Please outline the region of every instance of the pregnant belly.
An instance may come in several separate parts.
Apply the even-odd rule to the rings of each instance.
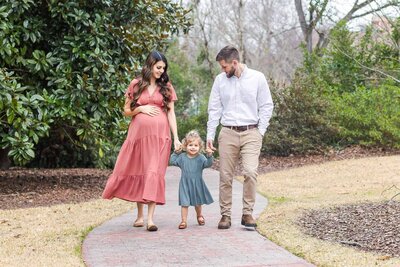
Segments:
[[[158,115],[153,117],[146,114],[140,113],[135,116],[131,123],[129,127],[129,136],[139,138],[146,136],[153,135],[169,135],[169,126],[166,114],[163,112]]]

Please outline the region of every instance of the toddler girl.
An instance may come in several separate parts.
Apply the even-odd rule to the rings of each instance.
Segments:
[[[181,214],[182,220],[178,228],[184,230],[187,226],[188,207],[194,205],[197,216],[197,221],[199,225],[205,225],[205,220],[202,214],[202,204],[212,204],[213,199],[203,179],[202,174],[203,169],[211,166],[213,162],[212,152],[211,148],[206,150],[206,156],[201,153],[203,146],[203,142],[198,132],[196,131],[190,131],[186,136],[182,143],[183,143],[181,149],[177,150],[171,155],[170,162],[171,165],[178,166],[181,170],[181,177],[179,185],[179,204],[181,207]],[[182,149],[186,152],[180,153]]]

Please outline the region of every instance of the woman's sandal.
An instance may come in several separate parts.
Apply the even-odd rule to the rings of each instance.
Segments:
[[[181,229],[186,229],[187,227],[187,223],[183,221],[179,224],[178,228]]]
[[[147,231],[154,232],[152,231],[157,231],[158,229],[158,227],[157,226],[153,224],[154,225],[147,225]]]
[[[144,221],[138,221],[136,220],[133,225],[133,227],[143,227],[144,225]]]
[[[201,215],[199,216],[197,216],[197,221],[200,226],[206,225],[205,224],[205,220],[203,216]]]

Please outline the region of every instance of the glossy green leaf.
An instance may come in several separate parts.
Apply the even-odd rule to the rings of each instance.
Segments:
[[[3,118],[7,131],[14,137],[0,139],[13,151],[27,151],[12,155],[15,164],[24,164],[33,158],[36,148],[32,145],[38,143],[41,149],[55,145],[55,140],[76,150],[85,150],[87,157],[99,162],[107,161],[109,157],[99,160],[100,155],[99,151],[109,151],[109,147],[117,146],[123,137],[121,130],[113,127],[109,122],[116,120],[124,120],[121,114],[121,106],[124,101],[124,90],[141,65],[148,52],[156,48],[164,52],[168,44],[159,32],[164,32],[165,24],[171,29],[169,33],[187,28],[189,17],[178,16],[184,9],[172,1],[159,0],[149,1],[141,0],[132,2],[120,1],[100,1],[96,2],[75,0],[65,1],[24,0],[12,2],[13,7],[0,5],[0,14],[7,13],[6,20],[0,19],[0,62],[4,62],[0,68],[0,113],[5,112],[7,116]],[[1,33],[14,32],[3,39]],[[26,137],[23,143],[15,134]],[[94,138],[103,140],[99,144],[94,144]],[[154,13],[155,8],[161,12]]]

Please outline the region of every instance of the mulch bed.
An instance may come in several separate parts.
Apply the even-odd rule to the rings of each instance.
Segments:
[[[400,233],[399,229],[400,219],[400,202],[396,201],[391,201],[380,203],[365,203],[357,205],[350,205],[335,207],[323,210],[313,210],[304,213],[297,223],[302,228],[305,233],[317,238],[350,246],[366,251],[373,251],[388,257],[400,257]]]
[[[100,198],[107,180],[112,171],[96,169],[38,169],[12,168],[8,170],[0,170],[0,209],[14,209],[53,205],[58,204],[77,203]],[[319,210],[315,219],[319,218],[319,223],[315,223],[310,214],[310,221],[304,220],[304,225],[309,225],[311,236],[315,232],[317,236],[322,236],[325,231],[338,236],[338,240],[342,242],[351,242],[348,244],[367,250],[374,250],[388,255],[399,256],[399,231],[393,227],[398,227],[400,220],[399,216],[400,212],[399,206],[397,202],[388,206],[377,206],[373,204],[367,204],[360,206],[337,208],[340,214],[341,221],[350,223],[345,230],[339,230],[338,226],[345,223],[338,223],[332,227],[322,225],[329,225],[330,221],[329,211],[322,217]],[[268,172],[337,160],[375,156],[383,156],[400,154],[400,151],[390,151],[378,149],[372,150],[359,147],[353,147],[340,151],[332,151],[324,155],[291,156],[287,157],[260,157],[259,174]],[[366,229],[360,229],[362,216],[354,216],[359,213],[368,217],[364,223]],[[375,229],[381,229],[377,232],[382,235],[372,243],[373,238],[369,237],[374,233]],[[214,163],[213,168],[218,169],[219,163],[217,159]],[[237,174],[241,173],[241,163],[238,163]],[[358,233],[360,238],[354,239],[348,238]],[[348,236],[343,234],[347,231],[353,233]],[[368,244],[364,245],[363,240],[367,240]],[[364,211],[357,213],[357,209]],[[383,225],[382,220],[387,222]]]
[[[101,194],[111,170],[89,169],[38,169],[12,168],[8,170],[0,170],[0,209],[8,209],[27,208],[41,206],[49,206],[57,204],[77,203],[101,197]]]

